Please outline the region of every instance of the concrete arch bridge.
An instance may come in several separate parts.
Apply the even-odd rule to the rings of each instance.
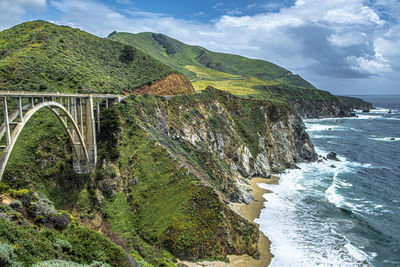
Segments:
[[[55,114],[66,131],[69,138],[72,144],[73,152],[73,168],[75,172],[82,174],[91,172],[95,168],[97,157],[96,130],[100,132],[100,105],[108,106],[123,99],[121,95],[101,94],[72,94],[50,93],[6,91],[0,91],[0,105],[2,109],[4,120],[0,127],[0,139],[3,143],[0,144],[0,180],[2,178],[5,168],[14,146],[22,130],[31,117],[38,111],[43,108],[47,108]]]

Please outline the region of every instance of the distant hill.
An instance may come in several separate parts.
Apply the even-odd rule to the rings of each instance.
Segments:
[[[299,114],[305,117],[316,117],[349,116],[354,105],[347,106],[348,101],[343,101],[326,91],[319,90],[300,76],[293,74],[289,71],[277,65],[267,61],[256,59],[252,59],[237,55],[213,52],[199,46],[191,46],[162,34],[145,32],[137,34],[112,32],[108,38],[134,47],[148,54],[174,69],[186,75],[192,82],[196,90],[202,90],[210,86],[244,97],[258,99],[277,99],[289,102]],[[362,99],[357,99],[350,102],[365,105]]]
[[[180,71],[193,81],[196,87],[196,82],[204,80],[213,81],[219,81],[222,86],[221,81],[228,80],[241,80],[245,88],[247,84],[248,79],[250,83],[269,84],[286,84],[314,89],[316,88],[298,75],[294,75],[289,71],[268,61],[256,59],[252,59],[237,55],[213,52],[199,46],[191,46],[162,34],[150,33],[149,32],[136,34],[126,33],[119,33],[113,32],[108,38],[122,43],[131,45],[139,49],[175,69]],[[217,84],[209,84],[214,86]]]
[[[93,91],[115,93],[131,92],[140,87],[161,79],[176,71],[134,47],[125,45],[108,39],[100,38],[85,32],[65,26],[59,26],[43,21],[34,21],[21,24],[0,32],[0,90],[51,91],[76,92],[89,92]]]

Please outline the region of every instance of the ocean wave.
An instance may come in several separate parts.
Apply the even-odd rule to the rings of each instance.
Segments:
[[[373,203],[359,195],[357,199],[346,192],[353,192],[354,185],[345,178],[347,173],[354,173],[361,168],[375,168],[371,163],[352,162],[344,156],[336,155],[340,161],[328,160],[317,162],[299,164],[300,169],[290,170],[281,175],[281,179],[279,185],[259,184],[263,188],[271,191],[274,193],[264,195],[266,202],[259,218],[255,220],[260,226],[260,230],[264,232],[271,241],[271,249],[274,256],[270,266],[332,266],[332,262],[337,266],[368,266],[367,262],[371,262],[376,255],[374,253],[370,254],[357,247],[346,238],[346,231],[340,230],[336,231],[333,229],[352,229],[354,226],[351,218],[362,218],[361,214],[387,213],[387,208],[379,203]],[[342,212],[347,213],[350,218],[338,220],[332,217],[315,214],[317,210],[321,210],[320,206],[316,207],[312,205],[327,205],[323,203],[332,204]],[[329,152],[319,147],[315,147],[317,154],[325,157]],[[326,206],[323,210],[332,208]]]
[[[313,139],[324,139],[322,138],[329,139],[338,139],[341,137],[329,135],[322,135],[314,134],[310,134],[310,137]]]
[[[372,109],[371,108],[370,113],[379,114],[399,114],[400,112],[400,110],[396,108],[391,109],[389,108],[383,108],[377,107],[376,109]]]
[[[392,113],[392,114],[381,112],[372,112],[368,113],[361,113],[357,114],[357,117],[352,117],[352,118],[353,119],[366,120],[366,119],[387,120],[400,120],[400,118],[397,113]],[[343,118],[346,119],[352,119],[351,118],[345,118]]]
[[[322,124],[318,124],[318,123],[326,121],[326,122],[335,121],[333,122],[338,122],[346,120],[400,120],[399,113],[394,113],[390,114],[386,112],[372,112],[368,113],[357,113],[356,117],[352,117],[332,118],[310,119],[304,119],[305,124],[308,129],[310,124],[311,125],[322,125],[329,127],[328,128],[337,127],[339,127],[334,125],[330,126]],[[341,127],[338,128],[341,129],[345,129],[347,128]],[[318,126],[314,127],[318,128]]]
[[[349,129],[356,132],[365,132],[363,130],[352,128]]]
[[[368,258],[368,255],[350,243],[346,243],[344,247],[346,248],[349,253],[350,254],[356,259],[360,261],[362,261],[367,258]]]
[[[400,137],[373,137],[375,136],[368,138],[372,140],[383,141],[392,141],[390,142],[396,141],[400,141]]]
[[[270,266],[332,266],[332,262],[337,266],[353,266],[357,265],[362,266],[368,258],[363,252],[351,245],[344,235],[335,230],[339,225],[348,224],[348,228],[352,228],[352,223],[348,221],[337,222],[328,217],[314,216],[315,210],[312,205],[316,205],[313,199],[318,192],[315,189],[316,183],[324,183],[324,180],[318,181],[309,178],[310,173],[314,173],[317,180],[321,175],[317,176],[318,173],[323,172],[334,176],[336,186],[352,187],[352,184],[338,178],[339,169],[334,170],[324,164],[311,163],[309,164],[300,164],[301,170],[291,170],[281,175],[281,179],[279,185],[261,184],[258,186],[274,192],[263,196],[267,201],[264,208],[261,213],[260,218],[254,221],[260,225],[260,230],[264,232],[271,241],[271,248],[272,252],[275,256],[272,261]],[[336,202],[346,201],[340,198],[340,194],[336,194]]]
[[[314,132],[329,131],[333,131],[347,130],[348,128],[342,126],[336,125],[330,125],[318,124],[314,124],[306,123],[307,132]]]
[[[361,213],[368,214],[373,215],[371,214],[378,215],[379,213],[379,209],[383,209],[383,205],[379,204],[374,204],[370,201],[366,199],[360,198],[350,198],[345,196],[345,192],[348,191],[348,188],[354,186],[350,183],[344,182],[339,178],[336,172],[332,180],[332,183],[325,192],[325,196],[331,204],[340,209],[347,212],[361,214]]]
[[[374,166],[370,163],[362,163],[350,160],[344,156],[340,155],[337,155],[337,158],[341,161],[330,160],[328,159],[318,163],[309,163],[315,168],[317,168],[320,172],[325,173],[334,173],[338,171],[342,172],[353,172],[360,168],[374,168]],[[315,147],[315,150],[317,154],[323,157],[326,157],[329,153],[328,151],[324,150],[319,147]],[[336,166],[334,167],[336,168],[332,168],[332,165]]]

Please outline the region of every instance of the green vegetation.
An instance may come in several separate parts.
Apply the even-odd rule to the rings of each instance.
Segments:
[[[80,30],[64,26],[59,26],[43,21],[34,21],[21,24],[0,32],[0,90],[43,91],[78,92],[101,92],[116,93],[131,92],[138,87],[160,79],[173,71],[172,69],[140,51],[132,47],[106,39],[100,38]]]
[[[311,84],[298,75],[293,74],[289,71],[270,62],[262,60],[248,58],[236,55],[213,52],[201,47],[188,45],[172,38],[161,34],[147,33],[132,34],[128,33],[114,33],[108,38],[129,45],[130,45],[148,54],[174,69],[183,73],[191,80],[196,91],[204,90],[208,85],[216,88],[242,97],[271,100],[276,99],[286,101],[294,105],[295,110],[302,116],[338,116],[349,115],[349,109],[356,107],[369,107],[363,101],[340,99],[326,91],[318,90]],[[315,105],[321,105],[321,102],[324,106],[319,113]]]
[[[233,74],[227,73],[222,72],[208,68],[201,67],[193,65],[186,65],[185,68],[192,72],[196,73],[197,77],[201,79],[207,80],[218,79],[226,79],[230,78],[235,79],[244,79],[244,77],[240,75]]]
[[[112,266],[127,266],[127,256],[123,250],[100,234],[85,227],[77,226],[69,228],[61,232],[47,229],[38,230],[28,225],[22,226],[18,226],[0,217],[0,262],[2,266],[31,266],[32,264],[53,259],[61,259],[83,264],[90,264],[94,262],[102,262],[107,263]],[[102,266],[100,264],[92,266]]]
[[[128,33],[116,33],[109,37],[109,39],[121,42],[125,44],[131,45],[159,60],[175,69],[180,71],[193,80],[201,78],[222,78],[245,77],[253,77],[261,79],[270,80],[279,79],[286,80],[286,76],[290,74],[287,70],[267,61],[251,59],[236,55],[212,52],[204,48],[197,46],[191,46],[169,37],[161,34],[147,33],[132,34]],[[209,77],[203,74],[211,74]]]
[[[54,114],[47,110],[38,111],[24,128],[12,153],[0,187],[0,192],[9,205],[0,206],[0,251],[1,261],[24,265],[41,264],[48,266],[64,263],[71,266],[82,264],[124,266],[134,260],[142,265],[173,266],[177,257],[190,260],[211,259],[225,259],[228,254],[257,254],[258,228],[225,206],[227,201],[238,201],[241,196],[237,183],[238,172],[233,172],[232,165],[242,160],[238,149],[245,149],[254,156],[249,160],[252,164],[260,151],[259,136],[265,136],[265,146],[276,149],[271,142],[270,124],[288,116],[290,108],[285,102],[275,99],[273,92],[266,87],[285,84],[287,71],[271,63],[247,59],[242,57],[210,52],[198,47],[189,47],[162,35],[144,34],[152,38],[141,43],[154,42],[154,56],[161,61],[173,58],[170,64],[176,64],[176,68],[198,80],[197,86],[208,84],[206,79],[214,79],[215,85],[253,99],[244,99],[210,88],[200,93],[175,97],[130,96],[111,108],[102,110],[101,132],[97,135],[99,162],[91,175],[76,175],[72,168],[71,145],[64,130]],[[0,88],[11,90],[33,90],[71,92],[84,92],[89,91],[122,93],[161,78],[174,71],[132,46],[98,38],[78,30],[39,21],[19,25],[0,33]],[[191,142],[190,137],[207,128],[204,136],[209,142]],[[84,225],[103,231],[104,235],[88,229]],[[257,68],[264,68],[268,75],[259,74]],[[110,38],[120,36],[114,33]]]
[[[117,109],[112,108],[103,110],[100,114],[101,114],[100,120],[101,120],[100,128],[100,132],[98,135],[98,140],[99,144],[98,149],[99,162],[102,162],[103,159],[108,159],[114,161],[119,157],[119,153],[117,145],[118,145],[118,140],[120,129],[120,120]]]
[[[213,80],[205,81],[207,80],[197,81],[193,82],[193,85],[196,91],[204,90],[207,86],[211,86],[230,93],[243,96],[250,95],[259,95],[261,92],[253,87],[263,85],[267,86],[276,84],[276,82],[270,81],[265,81],[255,78],[246,78],[244,79],[231,79],[217,80]],[[268,99],[268,96],[263,95],[264,99]]]
[[[161,98],[144,96],[125,100],[120,109],[120,114],[124,114],[120,139],[120,157],[117,163],[121,176],[127,185],[125,190],[108,199],[102,210],[103,215],[107,218],[112,230],[126,240],[131,253],[137,260],[144,259],[153,265],[173,265],[174,259],[169,252],[184,259],[223,259],[227,253],[236,251],[229,244],[229,239],[236,235],[246,239],[245,244],[252,244],[256,238],[255,226],[241,219],[222,203],[212,188],[204,186],[203,182],[174,159],[165,147],[161,146],[158,142],[168,141],[160,137],[155,139],[142,116],[146,114],[154,114],[154,108],[166,105]],[[208,153],[198,151],[199,161],[203,160],[202,153]],[[187,96],[177,97],[177,104]],[[175,104],[171,103],[171,108],[178,108]],[[195,162],[195,164],[205,164],[206,162]],[[180,144],[175,149],[183,149]],[[236,230],[227,230],[233,226]]]
[[[145,114],[154,114],[154,108],[167,105],[160,97],[143,96],[125,100],[123,104],[102,110],[102,134],[98,135],[99,155],[99,164],[91,176],[74,174],[72,168],[71,149],[68,138],[56,117],[48,110],[39,111],[27,124],[22,132],[11,156],[1,186],[4,192],[11,192],[12,196],[18,197],[37,192],[53,201],[56,208],[70,211],[77,219],[77,223],[90,221],[100,214],[110,227],[112,240],[123,247],[138,262],[144,265],[149,264],[157,266],[173,266],[176,256],[188,259],[223,259],[227,253],[236,253],[229,243],[230,238],[245,238],[243,248],[247,244],[253,244],[257,237],[256,227],[241,219],[224,205],[218,198],[213,189],[204,186],[203,182],[173,158],[168,150],[158,143],[168,141],[164,139],[154,139],[147,128]],[[190,147],[183,145],[175,147],[184,154],[191,153],[193,162],[210,175],[222,177],[225,166],[218,167],[213,160],[206,160],[212,155],[203,147],[192,152]],[[175,97],[171,108],[177,111],[181,103],[189,103],[195,99],[212,102],[215,96],[205,94],[196,94],[192,96]],[[38,257],[35,253],[26,250],[27,257],[48,261],[59,257],[50,250],[46,250]],[[105,190],[101,183],[120,181],[124,186],[115,195]],[[37,226],[44,227],[45,216],[32,216],[32,222]],[[82,263],[83,254],[75,257],[60,257],[65,260]],[[223,124],[223,118],[216,116],[208,122],[214,125]],[[85,254],[94,254],[97,248],[86,244]],[[62,241],[54,241],[53,247],[62,245]],[[191,115],[202,116],[193,109]],[[34,262],[30,258],[22,261]],[[216,188],[222,187],[215,182]]]
[[[315,90],[307,88],[297,87],[295,91],[292,86],[281,85],[277,86],[273,85],[268,86],[264,85],[255,86],[255,89],[259,91],[260,95],[253,97],[262,99],[264,96],[285,101],[291,104],[302,117],[311,117],[326,116],[342,116],[346,114],[340,113],[349,110],[340,101],[338,97],[333,95],[326,91],[320,90]]]
[[[261,93],[253,88],[259,86],[279,85],[292,86],[295,91],[297,87],[304,88],[314,89],[316,88],[303,79],[298,75],[294,75],[287,70],[272,63],[263,60],[251,59],[236,55],[213,52],[201,47],[188,45],[164,35],[160,34],[148,33],[131,34],[129,33],[115,33],[108,38],[137,48],[175,69],[183,73],[193,81],[196,90],[203,90],[205,87],[210,86],[239,95],[251,95],[259,94]]]

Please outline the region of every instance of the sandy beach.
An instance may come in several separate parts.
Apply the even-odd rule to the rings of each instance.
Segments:
[[[229,263],[212,261],[208,262],[208,261],[194,263],[186,262],[180,262],[189,267],[209,266],[216,267],[224,267],[228,266],[241,267],[245,266],[260,267],[265,267],[269,265],[273,256],[270,251],[270,242],[266,236],[260,231],[260,237],[258,243],[258,247],[260,254],[260,259],[255,259],[248,255],[229,255],[228,257],[230,261]],[[252,191],[254,199],[249,205],[245,204],[241,204],[235,203],[230,207],[235,210],[248,220],[253,222],[255,218],[259,218],[261,211],[264,207],[265,200],[263,197],[264,194],[270,192],[261,188],[256,184],[261,183],[275,184],[279,182],[279,178],[274,176],[268,179],[264,178],[255,178],[251,179],[249,187]]]

